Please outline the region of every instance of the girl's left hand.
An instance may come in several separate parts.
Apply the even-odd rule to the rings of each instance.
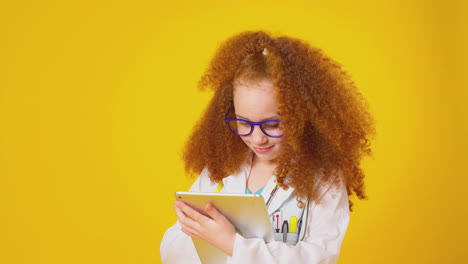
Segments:
[[[232,256],[236,233],[235,227],[231,224],[227,218],[223,215],[210,203],[204,208],[209,217],[201,214],[183,202],[177,200],[174,204],[175,211],[179,221],[182,226],[182,231],[191,237],[199,238],[204,240],[221,250],[228,255]]]

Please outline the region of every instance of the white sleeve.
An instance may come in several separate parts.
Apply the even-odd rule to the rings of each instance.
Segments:
[[[277,241],[269,243],[265,243],[263,239],[246,239],[237,233],[233,252],[233,256],[228,258],[228,264],[263,263],[300,263],[325,264],[337,262],[341,246],[349,221],[349,208],[347,191],[344,183],[341,183],[339,188],[328,186],[322,188],[322,199],[320,204],[311,203],[309,207],[306,231],[304,239],[293,246]]]
[[[161,259],[164,264],[184,264],[191,263],[195,264],[200,263],[200,260],[197,253],[192,241],[191,237],[187,235],[181,231],[181,226],[178,221],[166,231],[161,242],[160,247],[160,251]],[[210,181],[208,176],[208,172],[205,168],[196,180],[191,187],[189,191],[192,192],[201,192],[202,188],[202,185],[207,184],[206,181]]]

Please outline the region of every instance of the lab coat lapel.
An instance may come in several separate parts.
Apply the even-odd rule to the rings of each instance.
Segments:
[[[290,187],[286,190],[280,187],[278,187],[278,189],[274,195],[272,199],[268,208],[268,214],[271,215],[282,206],[285,201],[289,199],[289,198],[292,194],[294,190],[292,187]]]

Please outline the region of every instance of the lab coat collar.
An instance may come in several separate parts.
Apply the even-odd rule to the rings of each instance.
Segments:
[[[223,192],[226,193],[245,193],[247,180],[250,174],[253,156],[253,152],[247,159],[245,163],[241,166],[239,172],[229,177],[223,178],[224,189]],[[280,187],[279,186],[272,199],[268,208],[267,208],[269,216],[270,215],[281,207],[286,200],[293,194],[294,188],[290,187],[286,190]],[[262,195],[266,203],[276,185],[276,176],[273,176],[268,182],[262,192]]]
[[[222,192],[227,193],[245,193],[247,180],[250,173],[253,155],[249,156],[244,164],[242,164],[239,170],[236,174],[226,177],[222,179],[224,185],[223,190]]]

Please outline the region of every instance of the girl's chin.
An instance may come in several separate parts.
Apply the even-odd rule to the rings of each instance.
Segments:
[[[254,151],[255,157],[260,161],[273,161],[276,157],[278,155],[274,155],[274,153],[258,153]]]
[[[276,165],[276,161],[275,158],[268,158],[256,156],[255,159],[257,163],[262,163],[266,165],[269,164]]]

